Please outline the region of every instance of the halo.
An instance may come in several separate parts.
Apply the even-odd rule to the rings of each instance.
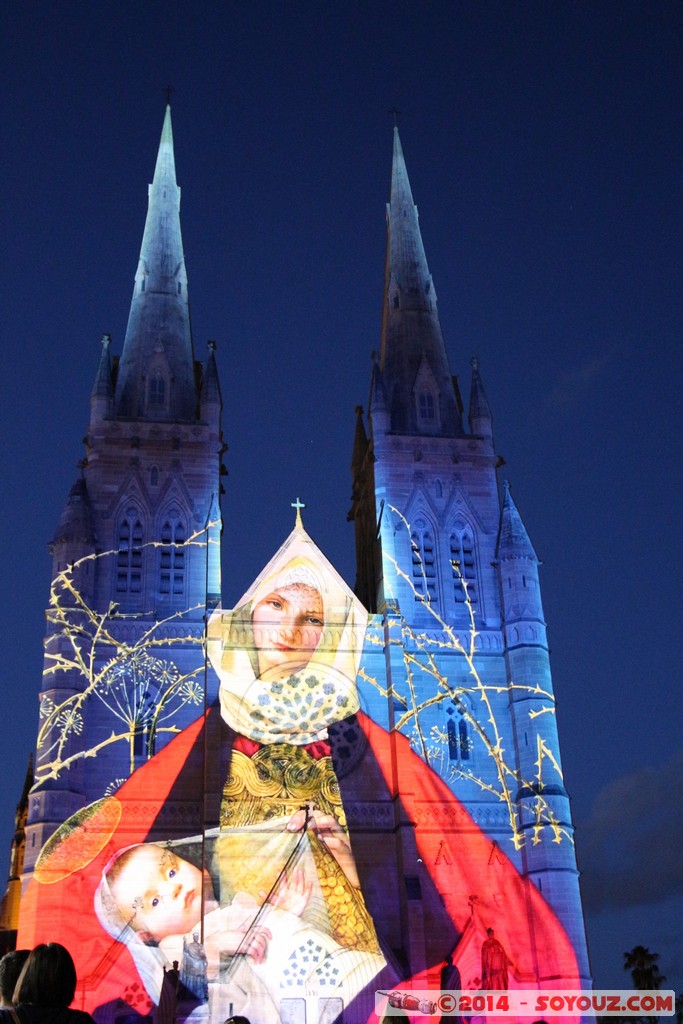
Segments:
[[[115,796],[107,796],[82,808],[60,825],[43,847],[35,864],[34,877],[40,884],[53,884],[62,880],[91,863],[107,844],[118,826],[122,812],[122,805]]]

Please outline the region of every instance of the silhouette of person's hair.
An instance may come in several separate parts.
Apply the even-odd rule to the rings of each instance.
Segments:
[[[77,978],[74,962],[68,950],[59,943],[38,944],[30,953],[18,978],[13,997],[14,1004],[25,1003],[46,1007],[68,1007],[74,999]]]
[[[4,1006],[12,1005],[13,996],[17,981],[25,963],[30,953],[30,949],[21,949],[8,951],[0,960],[0,997]]]

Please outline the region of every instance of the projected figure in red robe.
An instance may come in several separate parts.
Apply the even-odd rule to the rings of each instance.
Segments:
[[[485,990],[508,990],[508,959],[503,945],[495,937],[493,928],[487,928],[487,938],[482,946],[481,955],[481,987]]]

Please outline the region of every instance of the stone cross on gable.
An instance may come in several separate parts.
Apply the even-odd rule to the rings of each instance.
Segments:
[[[305,503],[302,503],[298,496],[295,502],[291,503],[291,507],[296,508],[296,519],[295,526],[299,527],[303,527],[303,523],[301,515],[301,510],[306,507]]]

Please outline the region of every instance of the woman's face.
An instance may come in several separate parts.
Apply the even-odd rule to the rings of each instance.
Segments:
[[[324,625],[324,612],[321,594],[315,587],[304,583],[292,583],[278,587],[269,593],[254,606],[252,618],[255,646],[257,651],[260,675],[269,668],[282,668],[288,671],[295,671],[307,664],[320,639]]]

